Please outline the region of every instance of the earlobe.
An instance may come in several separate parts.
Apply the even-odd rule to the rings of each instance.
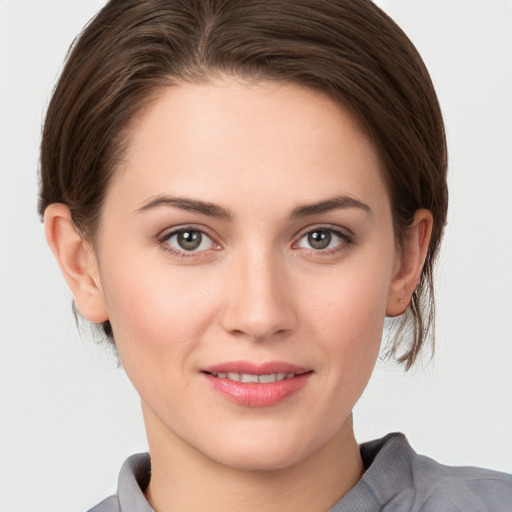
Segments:
[[[100,323],[108,319],[108,315],[97,264],[96,256],[91,245],[80,236],[75,227],[68,207],[60,203],[55,203],[48,206],[44,214],[45,233],[47,241],[58,263],[64,277],[73,294],[77,308],[82,315],[88,320],[95,323]]]
[[[403,248],[397,268],[392,281],[390,287],[386,312],[387,316],[394,317],[404,313],[408,306],[419,279],[426,257],[432,232],[433,220],[431,212],[425,209],[420,209],[415,212],[413,222],[403,243]]]

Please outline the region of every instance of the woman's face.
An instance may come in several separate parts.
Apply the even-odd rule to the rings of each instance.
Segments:
[[[187,445],[203,456],[232,467],[271,469],[292,465],[333,442],[350,423],[351,410],[367,384],[377,356],[388,302],[392,300],[390,288],[401,262],[394,242],[390,205],[378,156],[371,143],[344,109],[319,93],[297,86],[271,83],[247,84],[228,79],[204,85],[186,84],[167,88],[133,124],[133,138],[106,197],[96,250],[101,288],[122,364],[141,397],[150,444]]]

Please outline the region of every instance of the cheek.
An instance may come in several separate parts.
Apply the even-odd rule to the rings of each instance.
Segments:
[[[136,361],[138,366],[143,361],[157,360],[157,364],[165,364],[170,360],[182,360],[187,353],[191,351],[214,318],[216,300],[211,291],[213,287],[208,285],[208,279],[199,275],[197,269],[191,268],[177,272],[174,267],[156,262],[145,263],[144,267],[138,265],[136,260],[127,259],[121,264],[104,269],[104,275],[109,277],[104,284],[108,311],[120,357],[127,371],[132,361]]]
[[[363,344],[376,338],[380,340],[387,302],[388,291],[390,283],[388,265],[358,265],[341,266],[338,271],[332,271],[324,279],[307,279],[303,285],[303,290],[298,290],[296,295],[304,298],[303,313],[311,318],[311,322],[316,324],[330,334],[330,338],[335,340],[339,337],[347,342]]]
[[[313,283],[304,283],[311,292],[297,291],[297,296],[307,297],[307,304],[303,307],[302,318],[308,318],[309,327],[315,332],[310,334],[322,342],[323,350],[329,357],[328,371],[335,387],[339,388],[340,396],[347,396],[347,389],[353,389],[348,395],[360,393],[370,376],[380,349],[390,280],[390,266],[372,259],[371,263],[363,265],[357,264],[340,267],[339,272],[332,272],[329,279],[323,279],[320,286],[313,287]]]
[[[380,349],[384,318],[384,307],[380,296],[375,297],[353,290],[353,292],[343,296],[330,310],[325,316],[326,329],[328,329],[327,350],[331,355],[332,370],[337,373],[336,379],[340,379],[343,391],[347,392],[347,387],[357,389],[365,385],[370,376]]]

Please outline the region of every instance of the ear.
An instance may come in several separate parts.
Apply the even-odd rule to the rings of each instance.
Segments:
[[[403,249],[399,255],[393,279],[391,283],[389,292],[386,312],[387,316],[394,317],[404,313],[409,304],[423,267],[427,253],[431,236],[433,223],[433,218],[431,212],[425,209],[420,209],[415,212],[413,221],[403,242]]]
[[[108,316],[95,253],[91,245],[80,236],[74,225],[69,208],[65,204],[55,203],[47,207],[44,214],[45,233],[47,241],[59,265],[65,279],[73,294],[78,311],[88,320],[95,323],[99,323],[108,320]]]

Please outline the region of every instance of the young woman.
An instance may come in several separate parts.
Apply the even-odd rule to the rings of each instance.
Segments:
[[[115,0],[108,3],[82,33],[71,52],[48,109],[41,151],[42,181],[40,211],[44,216],[47,237],[82,316],[101,327],[116,348],[123,366],[141,397],[150,453],[129,458],[120,473],[118,495],[102,502],[94,511],[305,510],[309,511],[396,510],[511,510],[512,479],[505,474],[472,468],[447,468],[414,453],[403,436],[396,434],[359,446],[354,437],[351,412],[367,383],[378,355],[385,317],[396,318],[396,337],[389,352],[408,368],[413,365],[433,326],[433,269],[447,214],[446,146],[442,119],[433,86],[419,55],[401,30],[373,4],[364,0],[326,1]]]

